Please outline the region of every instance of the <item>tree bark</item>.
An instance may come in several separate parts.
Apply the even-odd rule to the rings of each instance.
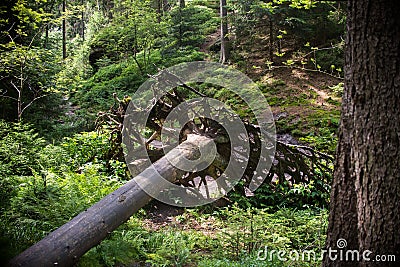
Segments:
[[[66,8],[66,0],[63,0],[62,3],[62,17],[63,15],[62,24],[62,54],[64,60],[67,56],[66,41],[66,20],[65,16]]]
[[[85,25],[84,14],[84,10],[82,10],[81,13],[81,28],[82,26],[81,30],[82,42],[86,41],[85,40]],[[81,0],[81,3],[83,9],[84,7],[84,0]]]
[[[220,59],[220,63],[224,64],[229,58],[229,49],[228,42],[229,40],[227,36],[228,34],[227,12],[227,10],[226,6],[227,4],[226,0],[220,0],[220,8],[221,28],[221,42]]]
[[[269,59],[272,63],[274,58],[273,59],[274,37],[274,27],[273,23],[272,14],[269,14]]]
[[[400,258],[400,108],[400,11],[396,0],[350,0],[347,19],[347,34],[345,58],[345,86],[342,107],[342,114],[331,199],[330,214],[326,247],[340,251],[337,242],[340,238],[347,240],[347,246],[343,247],[344,254],[349,250],[358,249],[361,261],[353,261],[351,256],[334,260],[325,254],[323,266],[399,266],[394,262],[378,262],[379,255],[395,255],[397,262]],[[363,261],[362,253],[367,250],[372,252],[368,257],[371,261]]]
[[[181,8],[185,8],[185,0],[179,0],[179,7]]]
[[[46,237],[11,260],[10,266],[71,266],[77,263],[80,257],[91,248],[101,242],[106,236],[120,225],[129,219],[129,217],[146,204],[152,199],[144,190],[137,185],[134,178],[121,187],[78,215],[70,221],[51,233]],[[212,139],[202,136],[196,135],[192,135],[193,137],[183,143],[168,153],[170,157],[179,160],[192,160],[198,158],[200,147],[205,147]],[[137,176],[148,178],[150,187],[153,189],[158,186],[150,182],[157,172],[168,181],[173,182],[185,172],[178,169],[173,166],[165,156]],[[164,188],[159,188],[160,191]]]
[[[157,10],[157,20],[159,24],[161,21],[163,11],[162,10],[162,1],[164,0],[156,0]]]

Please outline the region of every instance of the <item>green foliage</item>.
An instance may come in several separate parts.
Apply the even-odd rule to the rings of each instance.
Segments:
[[[108,140],[108,136],[105,134],[100,135],[94,132],[84,132],[79,134],[76,134],[72,137],[66,137],[61,145],[68,154],[71,161],[68,163],[70,167],[80,167],[87,163],[91,163],[92,162],[97,163],[103,160],[106,160],[108,155],[107,154],[110,149],[110,145]]]
[[[132,56],[135,60],[140,52],[143,52],[142,63],[136,62],[137,66],[143,74],[150,65],[149,57],[158,37],[161,36],[165,29],[164,23],[158,23],[157,18],[156,10],[151,7],[151,1],[126,0],[117,2],[115,7],[116,15],[112,24],[108,25],[99,31],[92,39],[90,45],[92,51],[89,60],[92,66],[96,68],[97,62],[101,59],[106,59],[112,62],[116,62],[127,57]]]
[[[33,175],[40,176],[41,166],[50,163],[49,161],[45,162],[45,157],[42,157],[41,150],[44,146],[44,141],[28,124],[16,123],[7,123],[0,120],[0,207],[0,233],[3,233],[4,228],[8,227],[7,222],[10,217],[3,214],[10,212],[11,205],[20,203],[15,203],[14,200],[18,195],[20,186]],[[37,178],[31,184],[36,184]],[[12,216],[16,216],[16,214],[11,213]]]
[[[316,149],[320,151],[334,155],[337,143],[337,130],[339,125],[340,117],[340,111],[331,111],[327,112],[323,111],[317,111],[306,118],[306,122],[309,130],[313,129],[306,134],[300,137],[300,141],[302,141],[310,145]]]
[[[81,106],[87,112],[96,114],[99,110],[107,110],[111,107],[115,100],[113,97],[113,93],[117,93],[117,96],[121,98],[125,95],[133,94],[140,85],[145,81],[146,77],[141,74],[133,59],[109,65],[100,69],[89,79],[81,83],[77,89],[76,87],[76,92],[71,94],[71,100],[77,105]],[[154,62],[156,63],[155,55],[154,58]]]
[[[115,100],[112,96],[115,92],[120,99],[127,95],[132,95],[137,89],[148,77],[144,75],[138,66],[142,65],[144,54],[139,52],[136,59],[130,58],[126,60],[100,68],[93,76],[79,85],[71,95],[71,100],[77,105],[85,109],[85,111],[96,114],[98,111],[107,110],[112,106]],[[159,50],[154,50],[151,55],[147,58],[147,62],[154,64],[146,69],[146,73],[152,74],[156,72],[155,66],[160,67],[167,67],[184,62],[202,60],[204,57],[203,53],[197,51],[190,48],[182,48],[175,50],[164,50],[160,52]]]
[[[291,0],[270,1],[266,2],[260,1],[237,0],[229,2],[235,12],[229,17],[235,29],[235,47],[232,51],[232,59],[242,68],[252,72],[251,67],[272,69],[279,66],[304,68],[308,68],[341,77],[340,71],[343,67],[343,43],[345,12],[343,5],[330,3],[325,1]],[[248,58],[256,58],[257,66],[247,64]],[[320,52],[309,51],[311,42],[315,48],[323,47]],[[264,59],[262,64],[258,61],[260,57]],[[334,64],[335,70],[330,69]]]
[[[7,50],[0,53],[0,64],[2,68],[0,72],[1,81],[0,86],[0,101],[8,113],[6,119],[20,119],[25,110],[35,101],[44,96],[55,92],[54,83],[55,74],[59,71],[58,59],[54,51],[37,47],[19,45],[12,41],[0,47]]]
[[[0,24],[2,28],[0,39],[0,65],[2,66],[0,72],[0,105],[3,109],[0,118],[10,121],[21,120],[23,113],[27,113],[28,108],[32,109],[32,103],[44,96],[55,92],[54,83],[54,76],[60,69],[57,53],[54,49],[49,49],[42,43],[41,34],[44,24],[49,25],[55,21],[51,14],[46,11],[50,6],[54,4],[53,1],[44,1],[40,0],[31,2],[25,0],[11,1],[7,0],[1,6],[1,13]]]
[[[0,23],[1,28],[8,32],[13,37],[15,37],[20,44],[26,44],[30,42],[30,38],[35,34],[31,34],[36,31],[44,24],[50,22],[53,15],[45,11],[49,6],[54,4],[54,1],[39,0],[35,1],[19,0],[15,1],[9,0],[2,1],[1,10],[2,8]],[[7,37],[6,38],[3,31],[0,39],[0,43],[3,44],[11,40]]]
[[[2,177],[10,175],[32,175],[33,170],[38,170],[38,154],[41,148],[44,144],[44,140],[38,136],[29,124],[17,123],[8,123],[0,120],[0,176]]]
[[[222,259],[217,259],[207,258],[203,260],[201,260],[198,264],[199,267],[240,267],[244,266],[255,267],[276,267],[285,266],[284,264],[275,257],[273,261],[266,261],[268,262],[257,260],[257,255],[251,255],[249,256],[244,256],[240,259],[238,260],[234,260],[226,258]]]
[[[87,208],[118,187],[122,185],[121,179],[124,174],[120,170],[127,168],[123,164],[113,161],[108,171],[105,160],[108,150],[108,141],[106,135],[98,135],[94,133],[83,133],[67,139],[60,145],[45,145],[44,140],[38,137],[28,125],[20,124],[8,124],[1,122],[1,160],[0,170],[2,174],[0,196],[2,200],[0,218],[0,231],[10,256],[14,255],[42,238],[48,233],[66,222],[83,210]]]
[[[60,174],[47,170],[44,174],[40,175],[35,173],[33,176],[19,177],[17,181],[18,182],[17,193],[11,200],[10,205],[1,220],[1,230],[10,241],[10,246],[16,251],[20,251],[30,245],[38,241],[51,231],[62,225],[80,212],[89,207],[121,184],[116,179],[111,179],[101,174],[103,166],[94,164],[87,164],[81,168],[81,173],[75,173],[71,172]]]
[[[345,44],[340,44],[337,46],[333,47],[330,49],[322,50],[317,52],[316,55],[316,60],[323,70],[330,72],[335,75],[338,74],[339,76],[343,75],[339,72],[341,72],[338,68],[344,66],[344,54],[343,45]]]
[[[243,209],[236,205],[210,212],[205,214],[199,209],[190,209],[172,219],[175,221],[172,225],[163,227],[155,231],[147,229],[141,214],[135,216],[108,236],[108,238],[85,254],[79,262],[79,266],[106,266],[148,264],[155,266],[237,266],[290,266],[291,262],[281,262],[275,256],[273,262],[257,260],[257,252],[266,246],[270,249],[281,249],[286,251],[307,249],[315,251],[318,256],[324,244],[325,233],[327,224],[327,210],[306,210],[282,209],[273,213],[267,209]],[[298,266],[317,266],[321,262],[314,262],[300,261]],[[193,231],[194,225],[200,228]],[[202,229],[208,225],[213,228]]]
[[[168,38],[171,47],[182,47],[186,46],[197,47],[203,43],[207,34],[214,32],[218,25],[219,21],[217,18],[217,14],[211,9],[204,6],[195,5],[191,5],[184,8],[176,7],[169,12],[171,26],[168,33]]]
[[[331,179],[330,175],[321,170],[315,170],[319,175],[316,179],[306,183],[295,183],[293,184],[287,181],[278,183],[278,181],[270,183],[264,183],[254,192],[254,196],[249,197],[244,195],[240,188],[244,186],[242,181],[238,184],[237,189],[228,193],[228,198],[243,208],[256,207],[262,208],[269,207],[273,207],[273,209],[280,209],[286,207],[301,209],[306,209],[310,207],[317,207],[324,208],[329,206],[330,188],[329,182]]]
[[[183,62],[202,60],[207,56],[203,51],[218,50],[218,36],[214,34],[218,27],[218,1],[187,1],[187,8],[165,6],[159,15],[154,1],[129,0],[113,1],[90,2],[81,6],[71,2],[66,13],[58,19],[57,1],[12,1],[6,0],[0,21],[4,29],[11,29],[0,37],[0,62],[1,66],[0,101],[2,118],[12,122],[20,115],[25,119],[18,124],[0,121],[0,249],[1,260],[9,258],[31,245],[121,185],[127,177],[125,162],[109,159],[111,146],[107,135],[84,131],[92,129],[98,111],[107,110],[114,103],[113,94],[121,98],[133,94],[144,81],[159,68],[165,68]],[[305,210],[308,206],[325,207],[329,197],[321,188],[328,190],[324,173],[316,171],[321,179],[309,184],[266,184],[260,187],[253,198],[247,198],[239,191],[234,191],[228,196],[239,204],[207,215],[192,210],[174,219],[174,227],[155,231],[146,229],[142,216],[144,211],[112,233],[100,244],[88,252],[81,260],[80,266],[114,266],[144,264],[161,266],[288,266],[277,260],[269,263],[257,261],[255,252],[263,245],[286,249],[320,248],[323,241],[326,222],[326,211]],[[273,24],[273,51],[287,67],[308,66],[336,75],[342,75],[342,46],[339,39],[343,33],[344,11],[335,4],[305,0],[250,1],[246,0],[229,1],[231,31],[229,36],[230,40],[237,40],[232,62],[245,69],[250,59],[240,53],[252,50],[258,40],[264,49],[268,48],[269,21]],[[290,133],[305,143],[331,154],[336,144],[335,135],[339,119],[339,112],[325,112],[305,116],[302,121],[290,116],[278,122],[279,131]],[[284,108],[312,104],[316,97],[308,92],[298,94],[278,79],[274,84],[261,87],[271,105]],[[221,88],[205,85],[199,91],[226,102],[243,118],[252,121],[253,114],[238,96]],[[68,58],[61,60],[61,18],[66,18]],[[342,84],[329,88],[338,97],[342,91]],[[211,235],[202,233],[202,226],[212,224]],[[86,40],[81,39],[79,28],[84,26]],[[19,111],[16,105],[19,90],[22,104]],[[240,208],[273,206],[268,210]],[[340,104],[336,99],[328,99],[329,103],[336,106]],[[299,263],[299,266],[313,266],[318,263]],[[290,98],[278,93],[283,91],[292,93]],[[250,43],[250,48],[241,45],[242,39]],[[298,50],[296,56],[291,57],[290,50]],[[47,144],[44,139],[53,140],[53,144]],[[270,68],[274,65],[272,61],[265,64]],[[261,68],[250,64],[253,71]],[[284,209],[288,206],[303,210]]]
[[[305,143],[310,144],[318,150],[328,152],[333,154],[336,148],[337,144],[337,137],[335,132],[330,130],[326,128],[322,128],[317,132],[319,133],[311,132],[307,135],[303,137],[300,137],[299,140]]]
[[[220,234],[224,249],[219,258],[235,259],[240,262],[245,258],[253,258],[254,264],[261,264],[256,266],[266,266],[267,262],[254,261],[255,253],[264,248],[288,251],[295,250],[300,251],[305,249],[314,251],[318,255],[324,244],[325,233],[327,224],[327,214],[326,210],[301,210],[287,209],[283,208],[273,213],[267,209],[259,209],[249,208],[245,210],[234,204],[234,206],[217,211],[216,213],[223,218],[223,225]],[[293,262],[288,262],[272,261],[279,266],[290,266]],[[304,262],[306,267],[310,263]],[[319,263],[314,262],[313,266]],[[235,265],[225,265],[228,266],[237,266]]]
[[[116,230],[105,240],[99,245],[90,250],[80,261],[80,266],[85,266],[89,263],[93,266],[114,266],[117,264],[130,264],[140,262],[145,262],[154,266],[185,266],[195,260],[195,256],[193,253],[198,246],[202,246],[201,242],[206,239],[202,234],[191,231],[177,231],[174,229],[168,229],[163,231],[153,232],[146,230],[136,218],[132,218],[125,224]]]
[[[344,24],[337,21],[336,18],[340,17],[339,20],[342,21],[345,16],[344,12],[329,3],[319,2],[313,2],[312,13],[306,8],[293,8],[293,5],[288,5],[292,8],[287,10],[287,15],[284,19],[283,25],[285,25],[299,42],[310,42],[319,45],[326,45],[333,41],[336,42],[343,36],[344,28]],[[331,14],[336,14],[336,16]]]
[[[167,48],[162,50],[161,52],[162,60],[162,66],[167,67],[173,66],[178,64],[180,63],[187,62],[200,61],[204,60],[205,54],[202,52],[197,51],[197,49],[193,49],[193,47],[188,46],[190,47],[183,47],[175,49],[171,49]]]
[[[342,97],[344,88],[344,83],[342,82],[338,83],[337,85],[329,87],[329,88],[336,96],[341,97]]]
[[[70,57],[66,58],[63,63],[64,66],[61,71],[57,74],[56,79],[56,85],[58,90],[66,94],[80,86],[80,84],[84,79],[88,78],[92,71],[92,69],[89,63],[89,48],[86,42],[85,44],[79,45],[77,44],[72,51]]]

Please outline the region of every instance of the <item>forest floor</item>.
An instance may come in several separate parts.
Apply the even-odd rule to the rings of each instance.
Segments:
[[[203,220],[199,220],[193,216],[186,212],[186,209],[178,207],[174,207],[157,201],[152,201],[147,211],[148,212],[143,222],[146,229],[150,231],[155,231],[172,228],[179,230],[194,230],[202,233],[207,236],[213,237],[219,229],[213,218],[209,218],[205,221]]]

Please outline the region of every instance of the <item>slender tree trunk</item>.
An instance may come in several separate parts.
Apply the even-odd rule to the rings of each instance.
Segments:
[[[333,185],[331,196],[331,208],[326,246],[337,251],[335,261],[325,253],[324,266],[397,266],[400,259],[400,67],[400,12],[397,0],[350,0],[348,10],[346,51],[345,56],[345,88],[342,106],[342,114]],[[395,255],[397,262],[377,262],[379,255],[385,255],[389,260],[391,255]],[[350,255],[345,253],[356,248],[360,256],[360,262],[352,260]],[[368,250],[373,253],[366,255],[371,261],[363,261],[363,253]],[[346,246],[337,242],[344,238],[347,242]],[[339,253],[342,249],[344,260],[339,260]]]
[[[85,23],[84,16],[84,12],[82,9],[81,16],[81,28],[82,26],[81,31],[82,40],[84,43],[85,39]],[[84,0],[81,0],[81,3],[83,9],[84,4]]]
[[[48,45],[49,33],[49,24],[46,24],[45,29],[45,33],[44,48],[46,49]]]
[[[114,1],[112,0],[102,0],[102,3],[103,9],[107,15],[108,18],[112,20],[113,18],[113,10],[112,10],[114,7]]]
[[[179,29],[178,42],[178,46],[180,47],[182,46],[183,34],[183,26],[182,11],[182,7],[180,6],[178,11],[179,21]]]
[[[21,122],[22,118],[22,114],[23,110],[22,105],[23,105],[22,98],[22,92],[24,88],[24,77],[23,73],[24,69],[24,65],[22,62],[20,68],[19,89],[15,88],[17,91],[18,96],[17,97],[17,112],[18,122]]]
[[[273,23],[272,14],[270,14],[269,17],[269,49],[269,53],[270,61],[273,62],[273,54],[274,40]]]
[[[62,3],[62,13],[63,17],[62,22],[62,54],[64,60],[67,56],[66,41],[66,20],[65,16],[66,6],[66,0],[63,0]]]
[[[221,28],[221,42],[220,59],[220,63],[225,63],[229,58],[229,46],[228,42],[229,40],[227,36],[228,32],[227,14],[227,10],[226,5],[227,5],[226,0],[220,0],[220,8]]]
[[[162,12],[162,1],[164,0],[156,0],[157,8],[157,20],[159,24],[161,22]]]
[[[185,0],[179,0],[179,7],[181,8],[185,8]]]

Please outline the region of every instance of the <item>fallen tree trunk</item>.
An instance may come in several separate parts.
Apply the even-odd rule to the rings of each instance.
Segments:
[[[180,160],[193,160],[198,158],[200,154],[200,149],[204,148],[213,140],[204,136],[196,135],[192,135],[191,138],[181,144],[172,150],[165,156],[146,169],[140,174],[115,191],[105,197],[91,207],[84,211],[37,243],[32,246],[10,261],[10,266],[71,266],[77,263],[80,257],[91,248],[98,244],[110,233],[127,220],[137,211],[149,202],[152,198],[135,182],[135,178],[143,179],[144,178],[149,181],[148,185],[152,192],[157,185],[151,184],[155,177],[160,175],[172,183],[186,172],[178,169],[171,164],[168,158],[173,158],[175,163]]]

